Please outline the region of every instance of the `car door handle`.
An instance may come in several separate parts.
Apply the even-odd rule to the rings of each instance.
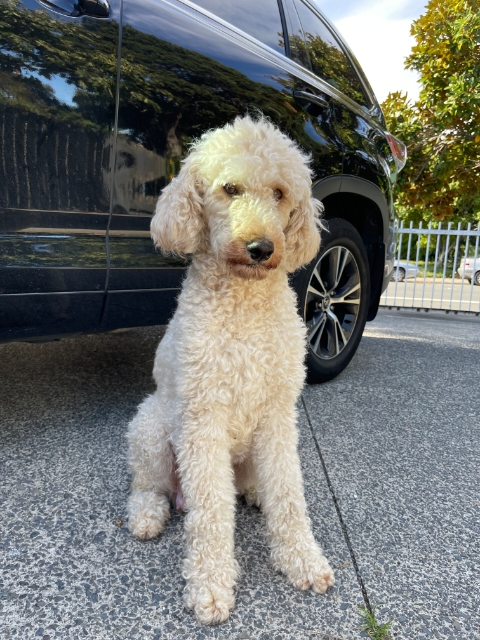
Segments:
[[[317,105],[323,109],[328,110],[330,107],[330,105],[326,98],[322,97],[322,96],[303,91],[294,91],[293,94],[294,98],[301,104],[304,106],[308,104],[313,104]]]
[[[108,0],[73,0],[69,1],[61,0],[38,0],[39,4],[52,11],[68,17],[79,17],[84,15],[96,18],[108,18],[110,15],[110,6]]]

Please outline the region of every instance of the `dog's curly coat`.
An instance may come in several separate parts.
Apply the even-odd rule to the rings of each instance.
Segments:
[[[233,607],[237,564],[234,558],[234,521],[236,492],[265,512],[274,568],[283,571],[294,586],[322,593],[334,583],[333,572],[313,536],[307,514],[297,448],[296,403],[304,381],[305,327],[296,311],[295,294],[288,285],[287,274],[312,260],[319,248],[319,202],[311,198],[311,179],[306,157],[293,142],[266,120],[243,117],[220,129],[208,132],[196,143],[178,175],[162,192],[151,226],[153,240],[164,252],[193,256],[178,302],[178,307],[157,350],[154,367],[157,390],[141,404],[129,427],[129,463],[134,477],[128,505],[129,528],[137,538],[150,539],[162,532],[169,514],[169,498],[185,504],[187,545],[185,603],[203,624],[225,621]],[[273,243],[273,254],[259,257],[248,249],[265,239]]]

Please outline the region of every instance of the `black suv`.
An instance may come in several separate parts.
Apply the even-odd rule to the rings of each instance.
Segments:
[[[74,334],[166,323],[173,313],[186,262],[156,253],[148,231],[158,194],[177,172],[191,141],[204,131],[232,120],[238,114],[262,112],[311,154],[315,196],[324,202],[328,226],[318,258],[291,278],[299,296],[299,309],[309,328],[309,378],[317,382],[334,377],[348,364],[360,341],[366,320],[372,320],[393,268],[395,238],[392,187],[403,162],[404,146],[386,132],[384,119],[370,87],[350,50],[312,2],[300,0],[95,0],[0,0],[0,341],[45,340]]]

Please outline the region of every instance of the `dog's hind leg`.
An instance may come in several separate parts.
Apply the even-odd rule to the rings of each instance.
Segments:
[[[253,462],[251,457],[248,457],[239,464],[234,464],[235,480],[235,486],[237,493],[245,498],[246,503],[250,506],[254,505],[259,508],[261,507],[259,495],[257,489],[257,479]]]
[[[127,436],[129,445],[128,450],[128,460],[132,475],[131,493],[127,505],[129,530],[139,539],[151,539],[163,531],[170,512],[169,496],[173,491],[175,468],[174,458],[164,424],[165,419],[158,401],[158,396],[155,394],[145,399],[129,426]]]

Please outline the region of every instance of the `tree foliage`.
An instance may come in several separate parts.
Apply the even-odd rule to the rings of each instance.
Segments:
[[[401,92],[391,93],[382,106],[390,130],[408,145],[409,160],[399,179],[397,205],[401,216],[416,220],[478,221],[480,217],[480,7],[478,0],[429,0],[425,14],[412,24],[411,32],[417,41],[406,61],[406,67],[419,72],[422,87],[418,101],[414,104]]]

